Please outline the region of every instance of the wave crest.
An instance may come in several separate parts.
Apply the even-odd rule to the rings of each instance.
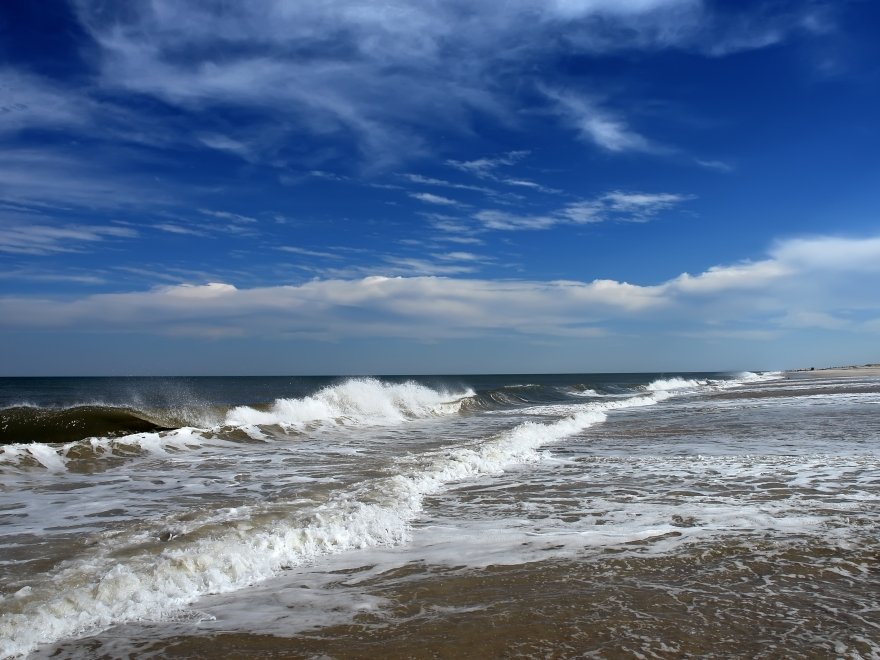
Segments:
[[[387,383],[371,378],[357,378],[327,387],[312,395],[296,399],[277,399],[268,409],[262,410],[249,406],[238,406],[228,412],[222,425],[241,427],[260,425],[278,425],[284,427],[294,427],[325,423],[336,424],[394,424],[409,420],[457,413],[460,409],[463,399],[474,394],[472,390],[457,393],[432,389],[412,381],[401,383]]]
[[[658,379],[645,386],[646,390],[653,392],[670,391],[688,389],[692,389],[707,384],[708,381],[704,380],[677,378],[672,378],[668,379]]]
[[[84,405],[58,409],[27,406],[17,406],[0,410],[0,444],[7,444],[31,442],[54,443],[73,441],[92,436],[110,437],[142,432],[166,430],[171,427],[159,423],[147,417],[146,413],[129,408],[98,405]]]

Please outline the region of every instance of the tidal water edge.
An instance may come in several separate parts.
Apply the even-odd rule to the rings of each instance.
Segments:
[[[493,655],[626,656],[877,657],[880,652],[880,459],[880,378],[870,372],[817,379],[807,374],[613,374],[340,378],[0,379],[0,656],[65,657],[212,657],[219,642],[233,656],[318,657]]]

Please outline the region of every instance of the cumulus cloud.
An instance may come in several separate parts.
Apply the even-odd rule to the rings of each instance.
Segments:
[[[715,266],[695,276],[685,273],[672,280],[670,286],[686,293],[711,294],[734,289],[761,289],[773,281],[790,275],[795,271],[790,265],[775,259],[745,263],[726,266]]]
[[[435,269],[435,276],[332,278],[292,285],[239,288],[229,283],[185,284],[125,293],[97,294],[69,300],[6,296],[0,299],[0,325],[34,327],[68,327],[165,333],[203,328],[205,337],[217,331],[276,336],[306,332],[328,337],[363,336],[438,338],[513,332],[526,335],[565,336],[599,333],[620,323],[675,326],[676,332],[698,336],[766,337],[796,327],[869,330],[880,312],[875,293],[880,282],[880,239],[814,237],[780,242],[767,259],[713,267],[695,275],[684,274],[657,284],[638,284],[606,279],[589,281],[492,280],[448,275],[465,274],[481,257],[467,252],[440,253],[434,262],[400,259],[389,261],[389,268]],[[840,254],[847,251],[860,257],[854,261],[833,258],[817,264],[801,258],[804,254]]]
[[[529,334],[537,327],[544,334],[552,327],[566,333],[571,326],[600,321],[610,315],[635,312],[663,304],[659,289],[603,280],[589,283],[572,282],[494,281],[440,277],[388,277],[372,276],[354,280],[317,280],[300,285],[239,289],[228,283],[167,286],[144,292],[93,295],[69,302],[40,299],[0,298],[0,309],[21,313],[15,318],[4,314],[5,325],[91,326],[97,318],[102,328],[131,330],[135,327],[165,333],[180,327],[240,327],[244,333],[291,332],[318,327],[330,336],[411,336],[415,327],[423,338],[468,335],[479,332],[515,328],[517,332]],[[358,316],[358,324],[348,323],[352,313]]]
[[[880,237],[861,239],[814,237],[797,239],[781,242],[770,252],[778,262],[789,264],[793,267],[821,270],[846,271],[863,271],[880,272]]]

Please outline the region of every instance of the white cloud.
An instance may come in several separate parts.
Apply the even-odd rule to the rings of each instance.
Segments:
[[[486,229],[497,230],[537,230],[548,229],[558,225],[573,224],[585,224],[609,221],[634,221],[643,222],[649,220],[657,214],[691,198],[685,195],[669,193],[647,193],[614,191],[602,195],[594,199],[572,203],[550,212],[528,215],[492,209],[478,211],[473,217]]]
[[[431,185],[448,188],[478,192],[491,195],[495,193],[492,189],[485,187],[459,183],[411,173],[401,175],[411,182],[426,185]]]
[[[136,329],[172,332],[181,327],[238,328],[244,333],[289,332],[318,328],[331,336],[391,336],[411,337],[415,326],[423,338],[469,335],[479,331],[515,329],[519,333],[553,334],[553,327],[566,335],[573,327],[595,322],[615,312],[625,314],[664,304],[658,289],[605,281],[591,283],[494,281],[437,277],[372,277],[353,280],[317,280],[300,285],[241,289],[226,283],[162,287],[146,292],[99,294],[68,302],[40,299],[0,298],[0,310],[19,313],[15,318],[5,313],[1,324],[93,327],[99,318],[101,329]],[[414,260],[400,260],[400,265],[422,268],[431,266]],[[358,314],[358,324],[348,322],[352,312]]]
[[[491,157],[485,157],[468,161],[450,160],[445,161],[449,166],[482,179],[488,180],[517,188],[523,188],[549,194],[559,194],[560,190],[548,187],[534,181],[520,177],[511,177],[498,174],[499,169],[516,165],[529,155],[529,151],[520,150],[508,152],[499,156]],[[504,197],[505,193],[498,193],[497,191],[472,187],[467,187],[474,190],[480,190],[496,197]]]
[[[546,96],[556,104],[557,111],[577,131],[584,140],[610,152],[638,152],[657,153],[665,150],[629,127],[622,117],[616,116],[606,109],[602,108],[595,102],[583,96],[570,92],[563,92],[545,87],[541,89]]]
[[[809,35],[827,33],[831,12],[814,7],[725,9],[694,0],[513,0],[506,2],[365,3],[359,0],[329,0],[325,2],[193,3],[159,0],[134,5],[93,0],[73,0],[77,15],[94,46],[95,75],[67,86],[8,67],[0,71],[0,132],[11,133],[33,127],[76,130],[101,140],[110,137],[141,145],[182,145],[207,148],[285,169],[294,159],[298,168],[317,169],[340,155],[331,149],[310,149],[307,155],[293,156],[282,149],[292,137],[307,134],[326,147],[345,139],[357,147],[363,167],[382,168],[434,151],[430,143],[437,129],[467,137],[480,118],[515,130],[522,122],[521,109],[544,111],[547,105],[530,97],[534,88],[558,83],[545,73],[560,55],[605,53],[637,49],[682,49],[716,56],[778,43],[795,33]],[[601,100],[607,90],[590,88],[577,95],[555,91],[549,101],[590,141],[611,152],[653,151],[658,145],[628,125],[628,120]],[[120,91],[149,95],[173,106],[179,115],[160,122],[145,112],[114,100]],[[225,122],[214,109],[232,107],[248,111],[247,122]],[[506,181],[512,187],[529,180],[519,178]],[[450,53],[455,53],[456,66],[449,66]]]
[[[521,215],[499,210],[483,210],[476,213],[473,217],[487,229],[512,231],[516,230],[530,230],[547,229],[565,221],[560,216],[544,215]]]
[[[0,279],[11,280],[18,280],[32,282],[77,283],[75,284],[98,285],[107,284],[107,278],[94,272],[84,273],[74,270],[66,269],[55,271],[28,269],[21,268],[13,270],[0,271]]]
[[[483,178],[495,178],[495,173],[497,169],[501,167],[514,165],[518,163],[530,153],[521,149],[520,151],[511,151],[496,157],[485,157],[468,161],[448,160],[447,164],[457,169],[474,175]]]
[[[472,265],[447,263],[454,260],[444,259],[434,260],[412,257],[386,257],[385,261],[390,267],[379,269],[373,268],[365,270],[381,270],[391,275],[403,274],[410,277],[415,275],[442,276],[462,275],[475,272],[476,268]]]
[[[199,209],[199,212],[205,215],[212,217],[231,221],[237,223],[258,223],[257,219],[253,217],[230,212],[224,211],[219,211],[207,209]]]
[[[652,215],[690,198],[681,194],[661,193],[651,193],[612,191],[602,196],[601,200],[612,210],[622,213],[638,215],[646,213]]]
[[[880,272],[880,237],[862,239],[816,237],[789,240],[780,243],[770,252],[778,262],[789,264],[793,267],[837,271],[863,271]]]
[[[715,266],[695,276],[684,273],[673,280],[670,285],[685,293],[713,294],[732,289],[760,289],[765,287],[773,281],[790,275],[795,271],[787,265],[775,260],[766,260],[758,262],[750,262],[728,266]]]
[[[21,224],[0,225],[0,252],[17,254],[46,255],[82,251],[86,244],[100,242],[115,238],[135,238],[138,234],[134,229],[122,226],[62,225]]]
[[[729,173],[736,170],[735,166],[727,162],[719,160],[706,160],[697,158],[693,161],[702,168],[713,170],[724,173]]]
[[[171,223],[160,223],[153,225],[154,228],[167,233],[182,235],[205,236],[205,232],[199,231],[199,230]]]
[[[459,206],[460,203],[450,198],[425,192],[418,192],[416,193],[410,193],[410,197],[426,203],[443,206]]]
[[[0,70],[0,132],[12,132],[31,127],[58,128],[62,127],[83,126],[91,120],[95,104],[86,97],[71,92],[49,81],[9,69]]]
[[[693,276],[684,274],[657,284],[637,284],[605,279],[582,281],[495,280],[452,276],[469,273],[482,257],[468,252],[439,253],[434,260],[386,257],[387,272],[430,273],[443,276],[378,276],[320,279],[293,286],[237,287],[217,280],[204,285],[179,285],[126,293],[99,294],[68,300],[6,296],[0,299],[0,325],[23,327],[74,327],[92,330],[118,330],[163,333],[203,329],[206,337],[215,332],[280,336],[301,333],[335,336],[417,337],[423,340],[510,332],[539,336],[595,335],[624,322],[629,332],[658,333],[662,327],[675,334],[701,337],[766,339],[805,327],[842,331],[875,332],[880,306],[875,294],[880,284],[880,270],[867,258],[871,253],[880,257],[880,239],[813,238],[780,242],[768,259],[710,268]],[[806,246],[825,254],[846,252],[863,258],[849,262],[835,259],[814,265],[800,258]]]
[[[484,255],[479,255],[474,253],[461,251],[455,251],[441,254],[434,254],[433,256],[438,259],[444,261],[478,262],[483,262],[492,261],[493,259]]]
[[[169,186],[161,186],[156,180],[122,174],[101,164],[108,154],[96,150],[88,155],[73,148],[50,150],[7,147],[0,151],[0,196],[4,201],[44,210],[77,207],[89,209],[116,209],[147,205],[154,208],[169,204],[172,196]],[[109,160],[114,160],[115,154],[110,154]]]
[[[552,0],[547,3],[550,10],[561,17],[571,19],[595,14],[618,15],[625,16],[684,6],[695,6],[700,4],[692,0]]]
[[[767,45],[786,38],[797,22],[793,13],[777,18],[765,12],[753,22],[707,7],[699,0],[513,0],[509,2],[375,3],[346,0],[309,3],[273,0],[257,3],[180,3],[173,0],[156,0],[135,6],[111,6],[99,0],[76,0],[80,20],[101,51],[99,86],[106,90],[128,90],[151,95],[187,112],[201,113],[214,107],[242,106],[251,112],[247,126],[206,127],[188,136],[191,141],[252,161],[260,155],[269,162],[279,158],[277,145],[293,134],[309,133],[314,139],[348,137],[358,146],[364,164],[380,168],[432,150],[428,143],[436,129],[467,136],[478,116],[514,129],[520,122],[524,92],[555,81],[541,72],[560,55],[614,52],[624,50],[677,48],[717,54]],[[625,119],[595,101],[604,90],[588,89],[592,96],[553,92],[550,100],[587,139],[608,151],[653,151],[658,146],[630,127]],[[471,160],[472,172],[479,174],[480,162]],[[449,53],[455,53],[455,66],[449,66]]]
[[[830,330],[835,330],[847,327],[851,325],[848,320],[836,317],[829,313],[824,312],[806,311],[795,311],[788,314],[779,320],[779,324],[786,327],[805,328],[820,328]]]
[[[281,246],[276,249],[286,252],[306,256],[311,256],[320,258],[337,260],[342,258],[340,255],[329,252],[309,249],[293,246]]]

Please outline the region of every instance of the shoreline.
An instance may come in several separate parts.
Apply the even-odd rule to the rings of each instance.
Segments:
[[[880,377],[880,364],[866,364],[864,365],[853,365],[833,367],[817,368],[803,368],[784,371],[787,377],[828,378],[833,378],[851,376],[855,377],[874,376]]]

